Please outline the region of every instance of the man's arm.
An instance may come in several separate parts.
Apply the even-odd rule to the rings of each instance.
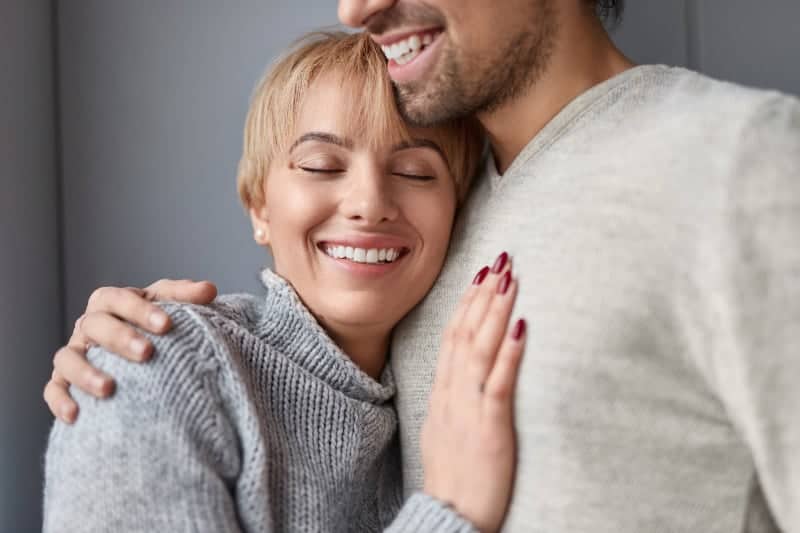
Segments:
[[[206,353],[181,354],[159,351],[159,357],[145,365],[134,364],[100,348],[93,348],[88,355],[92,364],[114,374],[119,382],[114,398],[99,400],[77,390],[73,391],[85,415],[71,427],[57,420],[50,435],[45,467],[44,532],[97,531],[205,531],[240,532],[232,489],[236,479],[230,479],[231,465],[238,463],[236,442],[224,437],[236,432],[219,427],[228,420],[218,404],[213,359]]]
[[[114,390],[114,378],[93,367],[86,359],[87,345],[96,344],[133,362],[143,362],[149,360],[153,350],[152,343],[136,330],[134,326],[156,335],[163,335],[171,329],[170,317],[155,304],[155,300],[202,304],[210,303],[216,297],[217,288],[209,282],[194,282],[187,280],[161,280],[143,289],[131,288],[103,287],[94,291],[89,299],[85,313],[77,320],[71,337],[66,346],[58,350],[54,356],[54,370],[44,390],[44,398],[53,415],[67,423],[72,423],[77,419],[78,405],[70,396],[69,386],[73,385],[83,391],[98,398],[108,397]]]
[[[713,378],[734,425],[751,451],[759,484],[775,522],[785,533],[800,533],[800,135],[800,101],[777,96],[762,107],[744,131],[737,162],[732,171],[733,180],[716,249],[720,266],[717,294],[709,294],[717,333],[712,363]]]

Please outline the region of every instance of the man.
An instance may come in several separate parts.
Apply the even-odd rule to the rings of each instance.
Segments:
[[[464,280],[480,267],[480,259],[508,250],[525,289],[517,307],[530,320],[531,333],[517,393],[519,460],[514,498],[505,526],[506,531],[677,532],[800,531],[800,388],[793,382],[800,374],[800,107],[796,99],[714,81],[683,69],[633,65],[613,46],[596,12],[620,7],[586,0],[497,0],[492,2],[448,0],[340,0],[341,22],[368,30],[387,54],[401,109],[408,119],[424,125],[474,113],[487,130],[492,153],[456,226],[448,262],[432,292],[396,332],[392,352],[407,490],[419,487],[422,476],[417,444],[444,319],[455,305]],[[45,394],[52,407],[67,406],[66,418],[75,418],[75,405],[65,402],[64,378],[88,389],[90,372],[81,357],[83,342],[98,342],[122,354],[134,354],[121,340],[132,336],[116,315],[153,330],[145,320],[154,309],[132,291],[107,288],[96,293],[70,344],[56,355],[57,370]],[[148,297],[206,300],[214,296],[209,284],[161,283],[137,294]],[[109,381],[101,378],[99,392],[109,392]]]

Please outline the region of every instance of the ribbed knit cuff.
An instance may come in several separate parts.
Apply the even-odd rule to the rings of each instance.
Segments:
[[[442,502],[422,492],[417,492],[408,498],[395,519],[385,533],[479,533],[473,524],[460,515],[453,509]]]

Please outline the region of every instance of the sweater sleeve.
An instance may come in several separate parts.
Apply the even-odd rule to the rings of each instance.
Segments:
[[[731,185],[719,237],[714,248],[721,266],[715,290],[710,291],[717,340],[711,366],[718,393],[734,425],[751,452],[755,468],[755,484],[760,486],[772,517],[780,529],[787,533],[800,533],[800,390],[800,220],[800,103],[792,98],[776,97],[763,106],[742,133],[743,137],[731,176]],[[756,502],[750,501],[751,511]]]
[[[385,533],[479,533],[472,523],[438,500],[422,492],[416,492],[409,497],[394,520],[385,531]]]
[[[190,341],[170,335],[158,344],[156,357],[147,364],[135,364],[95,347],[88,354],[93,363],[117,379],[117,390],[112,398],[98,401],[73,388],[72,393],[80,405],[81,415],[72,427],[56,421],[50,435],[45,464],[44,532],[154,531],[239,532],[233,489],[240,463],[235,435],[222,411],[215,390],[216,370],[208,343],[198,334]]]

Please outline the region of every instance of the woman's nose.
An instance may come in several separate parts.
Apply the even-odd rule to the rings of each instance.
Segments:
[[[360,175],[354,176],[341,204],[341,208],[344,216],[351,220],[361,221],[370,225],[376,225],[382,222],[395,220],[400,212],[389,184],[382,175],[376,172],[365,172]]]
[[[397,0],[340,0],[338,4],[338,16],[341,23],[356,28],[363,27],[368,19],[375,14],[390,7]]]

